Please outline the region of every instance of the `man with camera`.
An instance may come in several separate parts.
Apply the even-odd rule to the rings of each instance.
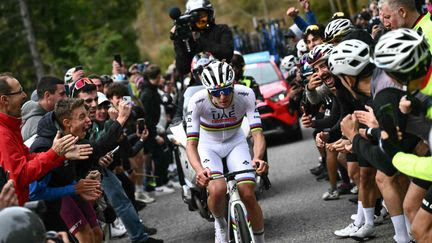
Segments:
[[[200,52],[210,52],[215,58],[220,60],[224,59],[228,62],[230,62],[233,55],[234,48],[233,43],[233,36],[231,31],[227,25],[223,25],[215,24],[214,10],[212,5],[209,0],[189,0],[186,4],[186,11],[184,15],[180,16],[178,8],[171,10],[170,15],[175,21],[175,25],[171,30],[171,38],[174,42],[174,47],[176,54],[176,66],[181,76],[190,72],[190,65],[194,55]]]

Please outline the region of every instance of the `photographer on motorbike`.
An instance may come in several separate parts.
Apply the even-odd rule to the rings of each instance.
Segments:
[[[189,0],[186,4],[186,11],[184,15],[177,17],[176,24],[171,30],[171,39],[173,40],[176,57],[176,67],[180,75],[189,74],[191,61],[196,54],[200,52],[210,52],[216,59],[221,60],[225,59],[227,62],[231,61],[234,49],[233,44],[233,36],[231,31],[227,25],[215,24],[215,17],[213,7],[209,0]],[[180,23],[179,19],[183,19]]]

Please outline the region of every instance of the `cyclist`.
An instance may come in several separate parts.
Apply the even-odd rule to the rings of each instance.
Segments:
[[[223,217],[225,205],[226,183],[220,180],[210,181],[210,177],[223,173],[222,158],[226,158],[228,170],[233,171],[256,168],[258,174],[265,173],[268,169],[268,164],[262,160],[265,149],[265,140],[262,132],[260,116],[255,107],[255,95],[251,89],[242,85],[234,85],[234,71],[230,65],[224,62],[214,61],[205,67],[201,75],[201,80],[206,89],[195,93],[189,102],[187,116],[187,133],[188,139],[186,148],[189,161],[196,173],[196,180],[198,185],[207,188],[209,194],[208,205],[215,219],[215,234],[216,242],[227,242],[226,231],[226,223]],[[254,173],[246,173],[237,175],[239,193],[250,215],[252,228],[254,232],[255,242],[264,242],[264,228],[262,211],[258,204],[254,193],[255,177]],[[254,142],[254,156],[251,160],[245,134],[240,127],[245,114],[249,122]]]

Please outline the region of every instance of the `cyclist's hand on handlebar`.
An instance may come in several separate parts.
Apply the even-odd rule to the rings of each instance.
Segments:
[[[256,169],[256,173],[259,175],[261,175],[268,172],[269,166],[267,162],[259,159],[253,159],[252,163],[254,168]]]
[[[198,186],[202,187],[206,187],[208,184],[210,180],[211,176],[211,172],[209,168],[205,168],[198,172],[197,171],[196,177],[196,181]]]

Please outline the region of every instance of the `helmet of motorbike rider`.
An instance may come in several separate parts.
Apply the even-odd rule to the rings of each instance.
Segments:
[[[204,30],[210,28],[213,24],[214,26],[214,18],[215,16],[213,7],[209,0],[188,0],[186,4],[186,10],[185,14],[193,15],[193,19],[194,23],[191,27],[195,30]]]
[[[373,52],[373,61],[377,67],[384,69],[386,72],[398,82],[407,86],[410,92],[419,89],[424,93],[428,95],[432,95],[432,82],[430,82],[432,70],[431,65],[431,55],[428,49],[428,44],[424,35],[424,34],[411,29],[404,28],[400,28],[384,34],[378,41]]]
[[[206,66],[203,71],[201,75],[201,80],[203,84],[211,96],[213,103],[220,107],[224,108],[228,106],[230,103],[233,95],[235,74],[233,69],[228,63],[215,60]]]
[[[348,19],[343,18],[339,19],[336,19],[329,22],[325,29],[324,34],[324,39],[326,43],[330,43],[335,44],[339,43],[344,36],[348,34],[350,30],[352,30],[354,26],[353,25],[351,21]]]
[[[330,71],[328,67],[327,62],[329,56],[334,46],[331,44],[321,44],[317,46],[316,46],[308,53],[307,62],[308,64],[312,66],[315,71],[314,72],[318,74],[319,78],[330,88],[334,86],[335,85],[335,81],[334,77]]]
[[[237,51],[234,51],[234,53],[230,63],[235,73],[235,78],[236,76],[237,81],[242,78],[244,73],[245,61],[241,53]]]
[[[215,59],[211,53],[209,52],[200,52],[193,57],[191,64],[191,73],[195,81],[196,82],[201,83],[201,78],[200,76],[205,66],[207,65]]]
[[[46,231],[44,226],[41,220],[37,215],[27,208],[13,206],[15,207],[7,207],[0,211],[0,221],[2,225],[0,228],[0,242],[25,242],[44,243],[46,239],[45,235]]]
[[[371,76],[375,66],[370,62],[369,45],[362,41],[355,39],[350,40],[347,40],[340,43],[334,47],[328,59],[328,65],[331,72],[339,77],[343,85],[349,90],[351,90],[357,93],[364,93],[366,94],[370,92],[370,86],[364,86],[365,82],[360,82],[363,78]]]

